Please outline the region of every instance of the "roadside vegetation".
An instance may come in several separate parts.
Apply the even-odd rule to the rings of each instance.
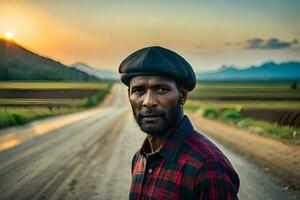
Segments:
[[[190,95],[185,107],[186,111],[194,112],[200,109],[204,117],[220,121],[224,123],[228,123],[241,128],[245,128],[257,134],[270,136],[272,137],[291,140],[300,140],[300,127],[298,126],[291,125],[287,116],[292,112],[294,113],[292,120],[295,125],[295,122],[299,123],[300,103],[300,92],[298,88],[292,87],[290,83],[207,83],[198,83],[195,90]],[[270,118],[270,116],[274,118],[275,113],[279,113],[284,116],[276,118],[281,118],[281,121],[277,122]],[[250,110],[255,117],[250,117],[246,115]],[[286,124],[281,124],[283,118]],[[268,113],[268,118],[264,115]]]
[[[0,113],[0,128],[4,128],[6,127],[25,124],[36,119],[39,119],[51,116],[55,116],[56,115],[69,113],[79,111],[84,109],[74,108],[55,108],[49,109],[45,107],[40,107],[22,108],[14,107],[12,108],[7,108],[7,110],[1,110]]]
[[[49,83],[45,82],[4,82],[0,84],[0,92],[6,90],[6,93],[10,94],[15,92],[16,98],[5,98],[5,96],[1,96],[0,103],[0,128],[25,124],[34,120],[57,115],[81,111],[85,109],[94,107],[98,105],[110,91],[111,84],[107,83],[89,83],[53,82]],[[34,92],[33,93],[34,98],[25,98],[21,96],[17,98],[19,94],[18,91]],[[55,90],[61,90],[66,91],[64,96],[57,97],[48,95],[47,90],[51,95],[55,94]],[[82,96],[74,97],[73,92],[77,93],[81,93]],[[85,91],[91,91],[92,89],[93,93]],[[87,94],[86,96],[82,94]]]
[[[221,110],[221,109],[217,107],[212,105],[209,105],[202,108],[202,115],[207,118],[218,120],[218,121],[231,124],[241,128],[245,128],[251,131],[252,132],[262,135],[272,136],[277,138],[288,139],[294,139],[292,140],[298,139],[300,138],[296,135],[300,133],[300,128],[293,127],[289,126],[281,126],[276,123],[270,123],[265,121],[249,118],[242,115],[238,109],[232,108]]]
[[[109,85],[110,86],[105,89],[100,90],[99,92],[92,96],[87,96],[89,97],[84,98],[82,102],[76,105],[77,108],[89,108],[97,106],[101,101],[102,103],[102,101],[109,92],[111,86]]]

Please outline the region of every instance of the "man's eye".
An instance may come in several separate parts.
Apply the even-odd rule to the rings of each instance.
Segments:
[[[158,88],[157,92],[158,91],[160,93],[164,93],[168,91],[168,89],[164,88]]]
[[[135,88],[137,89],[133,89],[132,92],[135,93],[139,94],[143,92],[143,90],[139,88]]]

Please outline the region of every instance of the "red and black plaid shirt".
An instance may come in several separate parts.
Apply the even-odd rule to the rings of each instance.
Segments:
[[[239,179],[238,175],[224,154],[210,141],[200,133],[194,130],[188,118],[185,116],[177,130],[170,135],[165,142],[157,152],[150,154],[150,146],[147,138],[144,142],[141,149],[136,153],[132,161],[132,181],[129,199],[140,199],[163,200],[170,199],[174,200],[179,199],[183,199],[224,200],[238,199],[237,195],[239,187]]]

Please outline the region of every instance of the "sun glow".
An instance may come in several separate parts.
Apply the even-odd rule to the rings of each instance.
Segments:
[[[13,39],[14,35],[11,31],[7,31],[6,33],[5,31],[5,35],[6,39],[10,40]]]

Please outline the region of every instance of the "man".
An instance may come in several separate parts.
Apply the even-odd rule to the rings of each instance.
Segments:
[[[121,81],[128,86],[128,95],[135,119],[141,130],[147,134],[141,148],[134,156],[132,163],[132,181],[129,199],[170,199],[174,200],[179,199],[201,199],[209,200],[238,199],[237,195],[239,187],[239,177],[228,160],[224,155],[215,145],[199,132],[194,129],[187,116],[183,115],[183,106],[187,98],[187,93],[195,87],[196,81],[195,74],[192,68],[187,61],[173,51],[160,47],[156,46],[142,49],[135,52],[127,57],[119,66],[119,72],[121,75]]]

